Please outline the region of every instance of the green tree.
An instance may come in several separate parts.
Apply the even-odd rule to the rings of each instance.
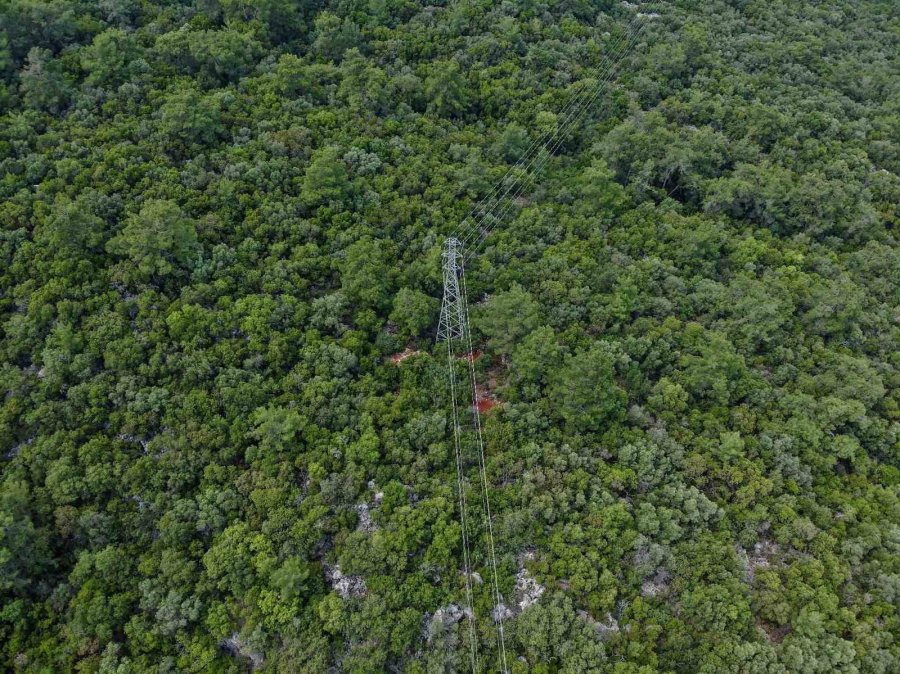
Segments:
[[[9,479],[0,484],[0,566],[0,597],[12,603],[14,598],[28,596],[34,588],[31,580],[42,572],[47,570],[50,560],[46,533],[35,526],[30,511],[27,484]]]
[[[180,89],[166,97],[159,108],[159,129],[168,143],[166,149],[180,156],[188,156],[194,144],[208,144],[214,142],[222,131],[220,105],[213,97],[202,95],[194,89]]]
[[[133,62],[142,54],[139,46],[133,36],[124,30],[117,28],[112,28],[95,36],[91,44],[80,52],[81,67],[88,73],[85,82],[93,86],[116,86],[127,80],[133,72]]]
[[[130,263],[122,270],[125,278],[142,282],[161,280],[185,268],[196,256],[198,245],[196,230],[193,220],[187,216],[175,202],[170,200],[152,200],[143,205],[139,212],[129,217],[121,233],[111,239],[107,245],[108,252],[127,258]]]
[[[268,37],[270,42],[277,44],[281,42],[294,40],[308,30],[303,19],[303,15],[317,7],[316,3],[301,4],[276,0],[222,0],[221,4],[228,24],[245,24],[250,28],[260,32]]]
[[[387,244],[383,241],[365,237],[348,246],[341,264],[341,284],[344,294],[352,301],[364,307],[383,308],[387,303],[392,282],[392,275],[389,262],[389,253]]]
[[[313,50],[327,60],[339,61],[348,49],[360,46],[361,38],[358,26],[348,18],[343,19],[327,11],[318,14],[315,20],[315,40],[313,44]]]
[[[724,336],[718,333],[701,336],[698,330],[699,342],[694,353],[686,353],[681,359],[683,376],[679,378],[683,381],[686,389],[698,398],[707,399],[716,404],[723,405],[740,397],[745,389],[747,382],[748,374],[745,360],[741,354],[737,353],[732,343]]]
[[[91,201],[86,198],[80,198],[75,201],[60,199],[56,204],[41,233],[41,237],[52,248],[77,254],[85,254],[97,252],[103,240],[107,228],[105,221],[93,213]]]
[[[34,46],[28,53],[26,64],[19,76],[21,94],[25,104],[33,108],[53,113],[58,113],[67,106],[71,92],[70,86],[65,74],[61,62],[53,57],[49,50]]]
[[[438,303],[436,299],[428,296],[419,291],[404,287],[395,295],[393,303],[393,310],[390,315],[390,320],[399,326],[405,335],[411,337],[417,337],[428,327],[434,324],[438,309]]]
[[[627,393],[618,383],[616,376],[616,352],[605,342],[597,342],[588,349],[569,356],[562,367],[551,374],[548,397],[552,402],[556,411],[574,430],[583,432],[603,431],[609,423],[620,421],[624,416],[627,400]]]
[[[349,193],[350,184],[347,168],[342,159],[342,150],[335,146],[330,146],[315,153],[310,164],[306,170],[303,181],[303,197],[306,203],[313,205],[317,205],[331,201],[341,202]]]
[[[579,618],[570,599],[558,593],[546,600],[534,605],[521,615],[516,623],[515,634],[524,651],[529,662],[548,671],[599,673],[605,669],[606,654],[597,634],[585,621]]]
[[[424,91],[428,104],[428,111],[434,114],[452,117],[457,116],[469,107],[470,95],[468,85],[458,63],[454,60],[435,62],[424,82]]]
[[[495,146],[496,151],[509,163],[513,163],[519,160],[529,148],[531,144],[527,130],[523,127],[515,123],[511,123],[504,130],[502,134],[498,139]]]
[[[523,338],[519,344],[515,346],[510,363],[510,373],[527,398],[532,399],[537,399],[553,373],[562,365],[566,349],[558,342],[556,334],[551,328],[545,326],[536,329]]]
[[[490,347],[505,357],[511,352],[513,347],[520,339],[540,325],[540,306],[520,284],[513,284],[509,290],[495,293],[481,306],[476,307],[473,312],[476,325],[489,339]]]

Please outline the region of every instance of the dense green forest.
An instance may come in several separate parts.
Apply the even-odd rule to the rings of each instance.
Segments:
[[[519,673],[886,674],[900,671],[900,7],[895,0],[675,0],[637,6],[610,0],[301,0],[0,0],[0,670],[12,672],[455,672],[470,668],[445,353],[434,341],[441,291],[440,245],[537,137],[559,125],[559,112],[585,85],[639,12],[646,27],[617,76],[467,267],[481,384],[494,405],[483,417],[510,670]],[[481,671],[496,671],[496,627],[482,535],[475,535],[475,598]]]

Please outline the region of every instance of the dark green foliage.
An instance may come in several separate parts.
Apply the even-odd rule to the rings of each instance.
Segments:
[[[900,454],[900,189],[898,4],[887,0],[666,2],[632,8],[621,2],[470,2],[229,0],[167,3],[126,0],[0,1],[0,670],[15,672],[467,672],[468,626],[451,607],[465,601],[445,344],[433,345],[440,295],[440,243],[540,136],[564,122],[566,102],[589,86],[636,11],[650,15],[634,51],[466,266],[484,432],[509,659],[513,673],[889,674],[900,670]],[[463,442],[475,571],[490,578],[474,447]],[[498,670],[490,582],[474,583],[481,671]]]
[[[507,355],[523,337],[540,324],[540,307],[530,294],[519,284],[513,284],[509,290],[498,293],[490,298],[477,312],[477,323],[489,339],[490,346],[498,352]]]
[[[19,88],[23,104],[33,109],[56,113],[67,105],[71,92],[62,64],[59,60],[55,59],[49,50],[34,46],[28,53],[26,64],[19,75]]]
[[[390,315],[390,320],[398,325],[404,335],[408,337],[418,337],[429,327],[434,325],[436,316],[440,305],[437,300],[421,292],[407,288],[403,288],[394,296],[393,309]]]
[[[194,224],[174,201],[167,200],[154,200],[143,205],[138,213],[129,217],[121,233],[108,242],[106,248],[111,254],[125,257],[126,261],[122,266],[121,276],[129,281],[147,282],[153,280],[160,280],[186,266],[191,260],[197,251],[197,236]]]

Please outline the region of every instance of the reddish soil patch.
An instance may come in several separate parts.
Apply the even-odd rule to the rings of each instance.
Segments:
[[[479,412],[483,413],[487,412],[496,407],[500,404],[497,399],[487,394],[479,394],[476,404]]]
[[[390,362],[397,364],[412,356],[417,355],[421,351],[408,348],[402,352],[392,355],[389,358]]]

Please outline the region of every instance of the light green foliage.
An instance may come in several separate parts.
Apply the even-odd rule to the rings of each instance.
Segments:
[[[302,596],[307,592],[313,570],[300,560],[295,558],[287,561],[276,571],[272,573],[271,580],[274,587],[283,598],[291,599]]]
[[[273,45],[294,40],[308,31],[308,15],[319,7],[316,3],[298,3],[281,0],[222,0],[221,4],[226,24],[239,26],[253,32],[260,38]]]
[[[573,674],[577,672],[593,673],[604,671],[605,652],[595,633],[582,617],[577,615],[569,599],[556,594],[547,601],[536,605],[524,612],[516,626],[516,635],[522,646],[529,661],[535,664],[536,671],[559,671]]]
[[[467,108],[470,96],[467,83],[458,63],[454,60],[434,62],[424,82],[424,92],[429,111],[439,116],[456,116]]]
[[[213,543],[203,558],[203,564],[211,581],[221,590],[229,590],[235,593],[240,593],[250,589],[256,578],[254,565],[251,535],[246,523],[237,523],[228,527]]]
[[[628,202],[625,191],[619,183],[615,181],[613,172],[605,163],[596,159],[582,174],[579,181],[581,185],[578,203],[584,212],[592,217],[614,215],[619,213]]]
[[[771,645],[766,643],[725,641],[714,649],[713,653],[708,656],[698,671],[705,674],[785,674],[787,670],[783,664],[779,662],[777,652]]]
[[[57,203],[48,218],[42,235],[48,246],[55,250],[79,254],[84,254],[96,251],[103,240],[106,227],[104,221],[93,212],[92,204],[90,198],[80,198],[73,202],[63,198]]]
[[[747,370],[744,358],[736,352],[732,344],[720,334],[702,335],[694,328],[700,326],[689,326],[691,330],[691,342],[696,337],[696,346],[690,349],[681,359],[682,376],[680,378],[686,388],[695,398],[708,400],[719,405],[725,405],[731,402],[737,402],[745,390]]]
[[[28,506],[28,491],[25,483],[6,480],[0,486],[0,521],[2,525],[0,541],[0,568],[1,572],[0,589],[7,597],[19,597],[26,596],[29,583],[48,565],[45,535],[35,528]],[[11,604],[6,610],[10,619],[22,607]]]
[[[384,308],[387,303],[389,290],[392,284],[392,274],[385,242],[364,237],[348,247],[341,265],[342,272],[342,290],[350,300],[364,307],[375,307]]]
[[[221,111],[219,103],[209,96],[205,96],[193,89],[178,90],[165,98],[158,110],[158,128],[166,140],[167,150],[179,154],[186,155],[195,144],[210,143],[221,134]]]
[[[496,150],[508,163],[515,163],[523,158],[532,145],[527,130],[523,127],[515,123],[511,123],[504,130],[497,142],[496,146]]]
[[[342,19],[331,12],[323,11],[316,16],[315,23],[315,39],[313,45],[313,50],[327,60],[338,61],[348,49],[359,46],[361,36],[358,27],[349,17]]]
[[[510,366],[510,373],[515,379],[519,389],[529,398],[535,398],[539,397],[542,387],[548,383],[556,369],[562,365],[565,353],[565,349],[558,341],[552,329],[548,327],[539,327],[521,339],[514,349]]]
[[[183,29],[164,34],[155,44],[156,53],[177,71],[194,76],[201,83],[208,86],[237,80],[242,76],[248,73],[258,60],[262,52],[262,45],[249,34],[229,29],[196,31]]]
[[[5,33],[0,36],[0,72],[6,74],[13,64],[9,46],[9,39]]]
[[[128,80],[135,70],[134,61],[140,56],[141,51],[132,34],[117,28],[112,28],[95,36],[90,46],[81,51],[81,66],[88,74],[85,79],[86,83],[95,86],[114,86]]]

